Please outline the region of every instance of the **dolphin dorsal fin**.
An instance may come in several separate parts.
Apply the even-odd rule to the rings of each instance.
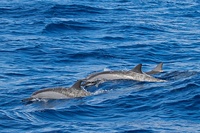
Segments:
[[[75,82],[74,85],[73,84],[71,88],[78,89],[79,90],[83,89],[81,87],[82,80],[79,80]]]
[[[158,64],[153,70],[154,71],[162,72],[162,68],[163,64],[162,62]]]
[[[142,70],[142,64],[138,64],[138,65],[134,67],[131,71],[138,73],[143,73]]]
[[[162,62],[160,63],[151,71],[145,73],[151,75],[152,74],[156,74],[162,72],[163,72],[162,67],[163,67],[163,63]]]

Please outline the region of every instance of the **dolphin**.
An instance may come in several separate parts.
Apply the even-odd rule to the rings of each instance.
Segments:
[[[143,73],[142,70],[142,64],[139,64],[131,70],[127,71],[106,71],[93,74],[90,75],[84,79],[85,83],[82,85],[86,87],[88,86],[91,86],[96,84],[97,85],[106,81],[113,80],[133,80],[138,81],[155,82],[165,82],[165,80],[155,78],[148,74],[156,74],[160,72],[162,72],[162,67],[163,63],[161,63],[157,65],[153,70],[146,73]]]
[[[81,87],[82,80],[78,80],[76,83],[69,88],[50,88],[42,90],[37,91],[32,94],[30,98],[23,99],[22,101],[25,102],[36,101],[42,99],[67,99],[71,98],[82,97],[90,95],[90,93],[84,89],[82,88]]]

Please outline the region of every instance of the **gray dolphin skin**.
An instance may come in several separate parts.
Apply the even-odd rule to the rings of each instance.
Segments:
[[[23,100],[22,101],[26,102],[31,101],[35,101],[41,99],[66,99],[78,97],[82,97],[90,95],[91,94],[82,88],[81,87],[82,80],[78,80],[72,87],[68,88],[51,88],[37,91],[34,93],[33,93],[31,97]]]
[[[163,63],[159,63],[152,71],[145,73],[142,72],[142,64],[138,64],[136,67],[131,70],[127,71],[106,71],[93,74],[89,75],[88,77],[84,79],[85,81],[86,82],[82,85],[88,87],[89,86],[97,84],[110,80],[133,80],[138,81],[155,82],[165,82],[165,80],[158,79],[153,77],[147,74],[156,74],[160,72],[162,72],[162,67]]]

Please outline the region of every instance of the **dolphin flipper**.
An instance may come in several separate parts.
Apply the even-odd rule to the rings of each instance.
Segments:
[[[152,70],[148,72],[145,73],[149,75],[156,74],[162,72],[163,72],[162,67],[163,67],[163,63],[162,62],[160,63]]]

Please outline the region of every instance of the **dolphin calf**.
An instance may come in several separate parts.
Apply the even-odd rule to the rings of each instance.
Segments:
[[[97,84],[110,80],[133,80],[138,81],[155,82],[165,82],[165,80],[155,78],[149,75],[150,74],[156,74],[160,72],[162,72],[162,67],[163,63],[159,63],[153,70],[146,73],[143,73],[142,70],[142,64],[139,64],[131,70],[127,71],[106,71],[93,74],[90,75],[84,79],[85,83],[84,82],[83,86],[89,86]]]
[[[82,88],[81,87],[82,80],[78,80],[74,85],[69,88],[52,88],[41,90],[34,92],[30,98],[25,98],[27,99],[21,100],[25,102],[36,101],[40,99],[65,99],[78,97],[82,97],[90,95],[90,93]]]

